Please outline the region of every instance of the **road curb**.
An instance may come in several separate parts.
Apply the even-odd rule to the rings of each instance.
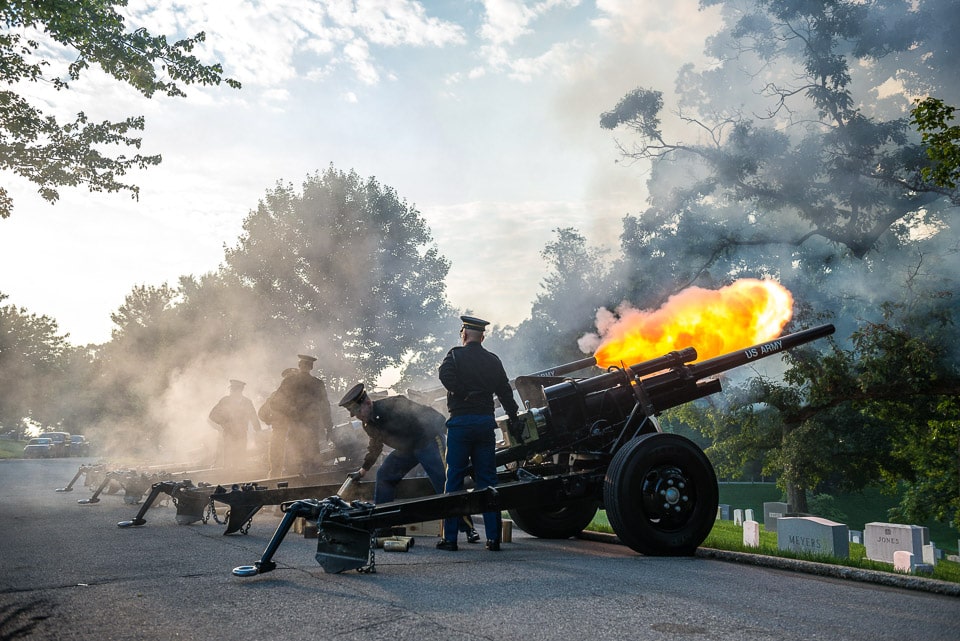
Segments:
[[[903,575],[794,559],[713,549],[700,547],[696,552],[696,557],[805,573],[833,578],[863,582],[934,593],[954,597],[960,597],[960,584],[912,575]],[[587,540],[622,545],[618,537],[612,534],[584,531],[578,537]]]

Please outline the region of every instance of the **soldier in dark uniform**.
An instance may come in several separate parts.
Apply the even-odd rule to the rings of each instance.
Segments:
[[[369,438],[368,448],[358,475],[362,478],[375,464],[386,446],[394,449],[384,459],[377,471],[374,492],[374,504],[395,500],[397,484],[418,464],[422,466],[437,493],[443,493],[445,482],[445,417],[433,408],[410,400],[404,396],[392,396],[373,401],[366,392],[363,384],[359,383],[350,389],[338,403],[361,422],[363,429]],[[468,541],[477,543],[480,538],[468,516],[458,521],[461,531],[466,532]]]
[[[275,391],[267,398],[258,411],[258,417],[264,423],[271,426],[271,432],[268,457],[269,465],[268,477],[273,478],[284,474],[286,459],[287,440],[290,424],[289,418],[273,409],[272,402],[277,392]],[[298,372],[298,368],[285,368],[281,374],[281,380]]]
[[[284,378],[270,400],[270,410],[283,416],[289,421],[288,444],[288,457],[296,456],[296,460],[288,460],[287,470],[303,474],[307,473],[320,464],[321,443],[329,443],[329,433],[332,428],[332,415],[324,383],[310,373],[317,358],[306,355],[299,355],[298,371]]]
[[[262,427],[253,404],[250,399],[243,395],[244,381],[233,379],[229,383],[230,393],[219,400],[209,414],[209,419],[221,428],[222,439],[223,467],[237,467],[242,465],[246,460],[247,437],[248,428],[252,426],[258,432]]]
[[[469,316],[461,316],[461,346],[452,348],[447,354],[439,368],[439,378],[447,393],[447,403],[450,417],[447,423],[447,468],[445,492],[462,491],[467,470],[471,463],[477,490],[496,485],[495,444],[494,394],[498,398],[511,423],[516,423],[519,409],[500,359],[481,346],[488,321]],[[483,513],[487,550],[500,551],[501,521],[500,512]],[[436,545],[439,549],[457,551],[457,518],[444,519],[444,538]]]

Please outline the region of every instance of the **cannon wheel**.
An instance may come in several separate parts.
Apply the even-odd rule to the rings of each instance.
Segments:
[[[512,509],[508,511],[511,518],[519,528],[536,537],[548,539],[566,539],[577,535],[585,529],[593,519],[598,509],[598,502],[593,498],[581,500],[551,509],[547,508],[522,508]]]
[[[637,552],[648,555],[671,556],[691,555],[706,538],[713,526],[718,508],[718,485],[713,467],[700,448],[686,438],[675,434],[655,433],[633,438],[615,454],[608,468],[604,483],[604,502],[610,524],[622,542]]]

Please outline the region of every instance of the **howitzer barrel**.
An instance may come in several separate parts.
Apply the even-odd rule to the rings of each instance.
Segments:
[[[556,377],[560,376],[593,366],[597,364],[596,358],[592,356],[543,370],[526,375],[532,377]]]
[[[628,368],[637,376],[642,376],[677,367],[696,359],[697,355],[694,348],[686,348],[682,350],[669,352],[668,354],[633,365]],[[590,378],[578,382],[576,388],[580,394],[587,394],[597,392],[618,385],[624,381],[624,374],[620,371],[613,371]],[[545,396],[549,399],[554,388],[560,388],[562,384],[549,387],[545,389]]]
[[[701,379],[775,354],[835,333],[835,328],[831,323],[786,335],[770,341],[752,346],[747,348],[690,365],[689,369],[694,378]]]
[[[698,357],[695,348],[688,348],[635,364],[626,369],[611,371],[583,380],[568,380],[542,388],[549,412],[549,419],[540,429],[540,434],[556,443],[563,443],[565,439],[582,438],[586,430],[593,432],[604,425],[618,425],[631,413],[636,402],[641,400],[643,413],[648,416],[720,391],[720,381],[707,379],[714,375],[778,353],[831,334],[835,331],[833,325],[823,325],[779,338],[697,363],[691,363]]]

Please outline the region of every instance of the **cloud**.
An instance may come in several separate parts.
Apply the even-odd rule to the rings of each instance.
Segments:
[[[546,272],[540,253],[547,242],[554,239],[553,230],[559,227],[575,227],[594,245],[608,247],[615,243],[620,227],[621,208],[604,201],[581,202],[537,201],[507,202],[478,201],[447,206],[424,206],[421,212],[430,227],[441,253],[453,261],[447,281],[449,297],[453,305],[461,310],[471,309],[481,316],[485,314],[498,324],[517,324],[529,316],[530,304],[535,297]]]
[[[509,77],[523,82],[529,82],[542,75],[551,74],[562,77],[570,77],[571,69],[580,63],[580,47],[575,43],[556,43],[548,51],[537,57],[518,59],[509,63]]]
[[[521,0],[484,0],[486,18],[480,30],[480,34],[483,39],[496,45],[507,44],[512,44],[522,36],[533,34],[530,25],[546,13],[557,7],[574,7],[580,4],[578,0],[547,0],[528,6]]]
[[[380,63],[371,52],[371,47],[427,47],[440,48],[465,42],[464,30],[460,25],[429,16],[421,3],[408,0],[386,0],[358,3],[341,0],[321,3],[310,0],[221,0],[215,3],[196,3],[189,0],[153,0],[128,8],[126,12],[132,21],[158,33],[192,35],[204,30],[207,40],[199,50],[201,57],[223,59],[226,73],[247,85],[270,87],[281,85],[302,77],[317,80],[329,76],[329,66],[343,61],[354,71],[358,80],[366,84],[376,83],[381,76]]]

